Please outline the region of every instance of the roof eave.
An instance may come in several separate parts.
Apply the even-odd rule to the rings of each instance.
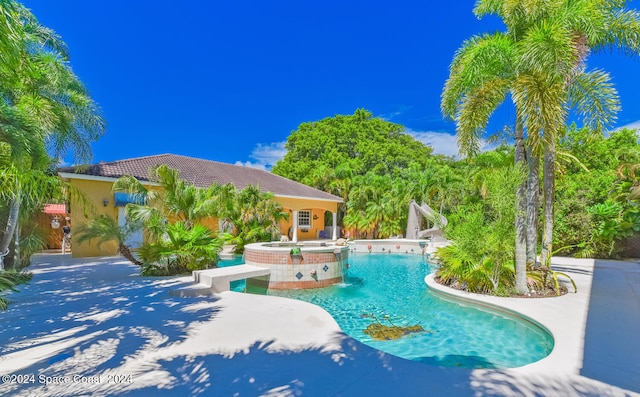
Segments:
[[[58,172],[59,177],[63,179],[74,179],[94,181],[109,182],[113,183],[120,178],[92,175],[83,174],[64,172]],[[280,194],[272,192],[275,197],[298,199],[309,200],[317,200],[329,202],[343,203],[345,201],[340,198],[335,199],[318,197],[290,195]],[[155,186],[162,186],[155,182],[140,180],[140,183],[144,185]]]
[[[305,196],[300,196],[288,195],[273,193],[274,197],[287,198],[297,199],[312,200],[318,200],[330,202],[343,203],[344,201],[343,199],[339,198],[334,199],[328,198],[313,197]]]
[[[59,177],[63,179],[70,179],[89,180],[93,181],[114,182],[120,178],[92,175],[63,172],[58,172]],[[158,183],[144,180],[140,180],[138,179],[140,183],[144,185],[155,186],[161,186]]]

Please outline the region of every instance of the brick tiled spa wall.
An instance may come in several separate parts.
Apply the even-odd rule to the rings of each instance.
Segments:
[[[344,246],[340,247],[305,248],[304,246],[300,247],[300,254],[292,254],[291,247],[280,248],[256,245],[245,246],[245,263],[251,265],[270,268],[271,274],[268,280],[247,279],[247,287],[278,289],[299,289],[320,288],[342,282],[347,275],[349,248]]]

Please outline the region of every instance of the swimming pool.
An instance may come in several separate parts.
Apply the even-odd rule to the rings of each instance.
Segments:
[[[345,284],[312,290],[269,290],[267,294],[303,300],[317,305],[328,311],[346,334],[368,345],[384,352],[408,359],[449,367],[484,368],[508,368],[521,366],[540,360],[549,354],[553,347],[553,338],[537,325],[502,312],[439,297],[429,290],[424,282],[424,277],[436,269],[419,255],[351,253],[349,259],[350,268]],[[400,326],[421,326],[425,331],[409,334],[397,340],[376,340],[364,332],[371,323]]]

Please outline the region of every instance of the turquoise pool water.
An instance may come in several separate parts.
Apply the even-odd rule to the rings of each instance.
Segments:
[[[485,368],[504,368],[517,367],[534,362],[548,355],[553,347],[553,339],[549,334],[534,324],[501,312],[455,301],[446,300],[431,293],[424,283],[424,277],[435,269],[419,255],[380,254],[351,254],[349,258],[349,272],[345,285],[309,290],[269,290],[267,294],[303,300],[317,305],[328,311],[335,319],[346,334],[368,345],[384,352],[408,359],[448,367]],[[420,325],[426,331],[408,335],[396,340],[377,341],[363,332],[368,326],[377,322],[387,325],[407,326]],[[237,283],[234,290],[242,290],[243,286]]]

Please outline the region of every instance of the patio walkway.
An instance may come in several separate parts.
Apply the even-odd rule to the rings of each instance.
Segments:
[[[344,335],[326,311],[306,303],[282,298],[225,292],[210,297],[172,297],[169,291],[188,285],[193,278],[154,278],[137,276],[138,268],[119,258],[86,258],[81,260],[58,254],[36,256],[31,269],[35,279],[9,296],[13,303],[0,317],[0,375],[27,375],[25,384],[1,382],[0,395],[24,396],[107,395],[140,396],[154,395],[181,396],[191,395],[240,396],[470,396],[493,395],[518,396],[640,396],[640,264],[631,262],[593,261],[554,258],[555,265],[570,273],[578,284],[578,293],[548,299],[499,300],[501,305],[522,311],[557,334],[555,339],[574,341],[555,348],[549,357],[527,366],[506,370],[478,370],[436,367],[391,356],[366,346]]]

